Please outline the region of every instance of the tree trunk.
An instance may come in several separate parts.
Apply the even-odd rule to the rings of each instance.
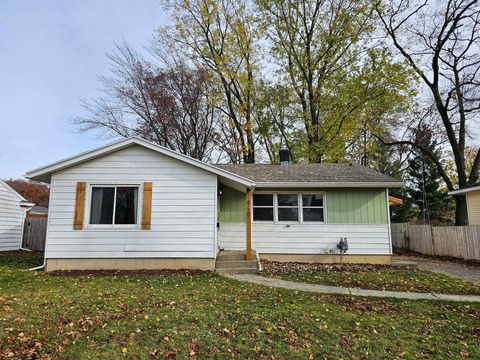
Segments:
[[[255,151],[254,147],[255,145],[253,132],[250,126],[246,131],[247,142],[246,145],[247,147],[244,152],[244,162],[252,164],[255,163]]]
[[[457,226],[468,225],[468,220],[467,207],[466,196],[464,195],[458,195],[454,197],[456,205],[455,220],[455,225]]]

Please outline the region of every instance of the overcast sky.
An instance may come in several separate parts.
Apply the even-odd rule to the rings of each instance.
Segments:
[[[0,0],[0,179],[20,177],[27,171],[103,144],[110,140],[101,139],[94,132],[77,133],[69,120],[84,113],[80,105],[80,99],[94,96],[99,86],[96,75],[107,74],[108,64],[105,53],[113,49],[114,42],[125,40],[140,50],[147,45],[152,34],[164,19],[159,0],[29,0]]]

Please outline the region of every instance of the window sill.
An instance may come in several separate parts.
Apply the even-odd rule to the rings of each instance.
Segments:
[[[281,221],[276,222],[272,221],[252,221],[253,224],[264,224],[283,225],[326,225],[326,222],[309,222]]]
[[[96,224],[90,224],[85,227],[86,230],[119,230],[132,229],[136,229],[140,230],[141,229],[139,225],[137,224],[123,224],[125,225],[117,224],[108,225]]]

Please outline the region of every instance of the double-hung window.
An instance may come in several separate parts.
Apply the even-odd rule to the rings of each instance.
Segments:
[[[273,193],[269,194],[259,193],[253,194],[253,220],[256,221],[280,222],[321,223],[325,222],[325,214],[324,195],[321,193]]]
[[[91,191],[90,214],[90,224],[117,225],[137,224],[138,219],[138,195],[139,191],[138,186],[92,186]]]

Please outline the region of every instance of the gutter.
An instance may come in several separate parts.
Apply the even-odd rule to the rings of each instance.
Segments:
[[[448,195],[463,195],[471,192],[480,191],[480,186],[473,186],[473,187],[461,189],[459,189],[451,191],[448,192]]]
[[[401,182],[257,182],[256,185],[257,188],[395,188],[402,187],[405,185]]]

